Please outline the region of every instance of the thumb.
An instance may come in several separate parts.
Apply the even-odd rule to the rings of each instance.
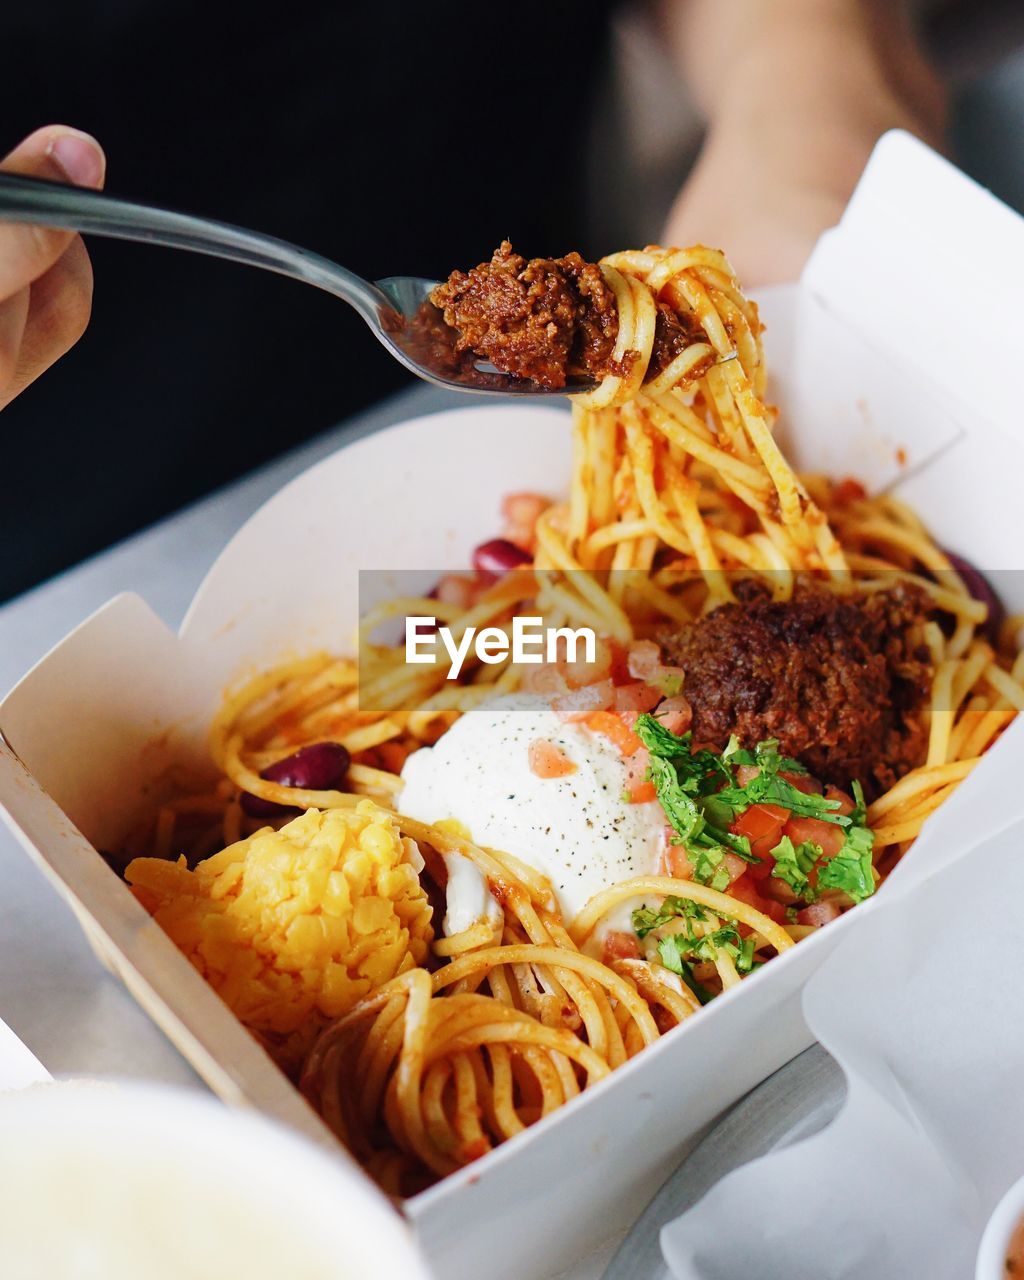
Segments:
[[[37,130],[18,145],[0,164],[0,171],[37,177],[87,187],[100,188],[103,182],[106,162],[100,145],[89,135],[65,126],[53,125]],[[0,224],[0,300],[9,297],[35,280],[51,267],[65,251],[73,238],[72,232],[21,224]]]

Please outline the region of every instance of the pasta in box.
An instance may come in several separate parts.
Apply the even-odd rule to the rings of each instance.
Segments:
[[[1024,519],[1011,491],[1024,454],[1007,378],[964,383],[964,368],[1009,361],[1009,299],[1024,272],[1021,222],[910,138],[892,134],[882,141],[840,227],[824,237],[799,287],[768,290],[760,301],[772,384],[765,390],[756,319],[716,252],[615,254],[605,264],[623,331],[641,332],[646,298],[706,287],[717,300],[698,334],[674,345],[638,401],[648,421],[593,399],[575,423],[556,409],[470,408],[402,425],[345,449],[288,485],[237,534],[203,584],[177,637],[135,597],[117,597],[68,637],[0,704],[0,797],[11,825],[73,903],[104,956],[219,1093],[281,1117],[330,1144],[332,1128],[403,1205],[440,1275],[547,1275],[629,1220],[684,1144],[713,1116],[807,1044],[800,989],[840,935],[868,912],[880,878],[924,876],[1020,815],[1004,784],[1008,759],[1020,742],[1023,666],[993,629],[970,564],[996,572],[1006,605],[1024,608],[1014,560],[1024,542]],[[557,684],[472,722],[445,690],[409,715],[338,710],[355,693],[353,664],[315,655],[340,652],[358,624],[357,574],[459,569],[492,533],[503,494],[555,494],[576,469],[570,504],[533,513],[530,590],[565,615],[604,619],[606,665],[592,678],[556,662]],[[845,671],[844,734],[792,748],[792,707],[808,702],[814,664],[727,745],[714,717],[757,632],[775,627],[781,610],[800,650],[831,644],[825,668]],[[498,839],[500,825],[562,804],[572,843],[572,798],[612,840],[602,863],[616,887],[560,874],[522,821],[520,839]],[[665,616],[689,618],[656,547],[696,563],[699,610],[677,635],[652,643],[608,568],[628,569]],[[959,314],[1007,319],[1007,326],[943,324],[943,279],[964,227],[1005,261],[1005,298],[961,269]],[[507,607],[513,589],[492,572],[476,597],[434,602],[440,622]],[[869,704],[889,697],[895,685],[922,710],[875,730]],[[715,576],[732,555],[764,582],[736,599]],[[501,791],[519,791],[460,809],[477,784],[467,770],[489,761]],[[842,585],[826,592],[791,575],[817,562]],[[854,765],[864,732],[879,734],[878,759]],[[96,850],[162,855],[115,859],[135,897]],[[447,913],[423,890],[422,883],[448,884]],[[718,700],[701,704],[697,672],[709,672]],[[646,821],[661,842],[639,866]],[[643,374],[613,351],[620,383]],[[767,400],[783,408],[775,449]]]

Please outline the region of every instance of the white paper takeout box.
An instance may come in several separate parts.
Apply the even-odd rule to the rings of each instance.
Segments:
[[[170,760],[201,761],[207,724],[227,685],[286,656],[321,648],[344,652],[352,643],[359,569],[463,569],[474,544],[496,533],[501,495],[515,490],[565,491],[570,465],[568,419],[561,410],[481,404],[400,425],[340,451],[291,483],[245,526],[215,563],[176,636],[135,595],[118,596],[80,626],[27,675],[0,707],[0,802],[16,835],[72,903],[105,958],[210,1084],[229,1101],[253,1105],[332,1143],[317,1118],[95,852],[118,842]],[[1012,309],[1024,291],[1024,223],[919,144],[898,133],[882,140],[840,227],[822,239],[799,287],[771,290],[763,297],[774,398],[783,405],[785,439],[799,466],[895,487],[912,501],[941,541],[985,568],[1017,569],[1024,542],[1024,438],[1017,401]],[[439,1274],[454,1280],[481,1275],[519,1280],[551,1273],[627,1223],[683,1145],[703,1124],[809,1043],[798,1000],[807,977],[858,916],[855,911],[771,964],[546,1122],[411,1201],[405,1208]],[[1023,741],[1019,723],[929,824],[900,875],[924,874],[1012,820],[1003,764]],[[985,804],[987,786],[1002,792]]]

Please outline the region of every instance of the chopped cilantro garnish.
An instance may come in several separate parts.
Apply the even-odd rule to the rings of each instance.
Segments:
[[[675,943],[675,935],[659,940],[659,957],[664,967],[677,974],[690,989],[702,1005],[709,1003],[715,994],[697,981],[693,974],[691,966]]]
[[[728,889],[731,877],[723,864],[727,851],[755,864],[761,860],[751,853],[749,840],[729,830],[736,817],[755,804],[776,804],[797,817],[811,817],[843,828],[847,839],[837,855],[822,862],[822,846],[807,840],[796,846],[784,836],[773,851],[773,876],[787,884],[802,901],[811,902],[824,890],[841,890],[857,903],[875,892],[871,856],[873,836],[866,824],[866,808],[862,787],[856,780],[851,787],[855,806],[850,816],[839,813],[841,802],[816,793],[802,791],[782,773],[805,775],[808,771],[799,761],[781,754],[777,739],[762,740],[753,751],[740,748],[734,735],[721,756],[707,749],[692,751],[692,732],[677,736],[663,726],[653,714],[640,715],[634,727],[650,755],[649,775],[668,820],[693,867],[693,879],[721,890]],[[757,767],[758,773],[743,785],[737,784],[735,770],[742,765]],[[812,888],[809,873],[818,865],[817,888]]]
[[[720,756],[709,750],[692,751],[692,732],[679,736],[665,728],[654,715],[645,714],[638,717],[634,725],[634,731],[648,749],[652,758],[671,761],[677,772],[679,786],[689,794],[707,794],[723,781],[731,781],[732,773]]]
[[[749,935],[741,940],[738,953],[735,958],[736,970],[741,974],[749,974],[758,964],[754,959],[754,935]]]
[[[808,874],[822,855],[822,847],[810,841],[804,841],[798,846],[794,846],[792,839],[784,835],[770,854],[775,860],[771,875],[787,884],[793,890],[797,897],[806,899],[810,890]]]
[[[671,760],[657,755],[652,750],[649,769],[649,777],[654,783],[657,794],[669,821],[684,843],[696,840],[703,830],[705,821],[694,800],[681,780]]]
[[[642,940],[647,934],[672,920],[680,917],[701,921],[706,920],[706,911],[701,905],[677,896],[665,897],[660,909],[656,911],[646,908],[639,908],[633,911],[632,916],[633,929]]]
[[[853,826],[866,826],[867,808],[862,786],[859,780],[854,780],[851,785],[851,790],[854,801],[854,808],[849,816]]]
[[[749,973],[754,965],[754,937],[741,938],[735,924],[727,923],[709,932],[697,933],[689,926],[685,932],[675,932],[659,940],[658,948],[661,961],[670,970],[684,977],[683,967],[689,967],[693,961],[716,962],[721,951],[732,957],[739,973]]]
[[[722,759],[729,759],[732,764],[739,765],[758,766],[774,774],[781,770],[805,776],[809,772],[802,763],[791,757],[783,756],[778,752],[778,739],[766,739],[759,743],[753,752],[738,748],[738,741],[733,734]]]
[[[738,953],[741,940],[734,925],[727,924],[702,935],[691,934],[686,940],[690,953],[695,959],[713,962],[717,959],[719,949],[734,955]]]
[[[848,829],[845,844],[836,855],[822,864],[819,870],[817,883],[819,891],[832,889],[844,892],[857,904],[875,892],[872,855],[874,835],[866,826],[855,826]]]
[[[845,825],[847,820],[832,812],[839,803],[800,791],[778,774],[780,769],[804,771],[798,762],[780,755],[776,739],[759,743],[754,752],[740,750],[734,737],[720,756],[707,749],[692,751],[692,732],[676,736],[651,715],[641,715],[634,728],[651,755],[648,777],[654,782],[657,796],[692,864],[694,879],[723,891],[730,883],[727,871],[721,864],[726,852],[732,852],[750,863],[760,861],[751,853],[749,840],[728,830],[737,815],[756,802],[775,802],[802,816],[816,816]],[[745,763],[758,766],[759,774],[742,787],[736,785],[734,766]]]
[[[678,696],[681,692],[683,687],[683,677],[681,673],[669,672],[655,682],[656,686],[666,699]]]
[[[716,798],[719,803],[729,805],[740,812],[753,803],[772,803],[788,809],[793,815],[811,817],[845,827],[850,825],[850,819],[836,812],[840,807],[841,801],[826,799],[823,795],[801,791],[788,780],[762,765],[760,772],[743,787],[733,785],[718,792]],[[784,757],[775,758],[785,761]]]

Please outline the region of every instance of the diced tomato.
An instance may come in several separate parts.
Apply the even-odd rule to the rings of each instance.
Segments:
[[[844,816],[849,815],[855,807],[853,800],[845,791],[831,785],[828,785],[825,790],[825,798],[831,800],[838,800],[841,808],[831,811]]]
[[[432,594],[441,603],[453,605],[460,608],[468,608],[474,601],[478,585],[473,577],[463,575],[449,574],[442,577],[435,586]]]
[[[540,515],[551,505],[550,500],[538,494],[524,492],[507,495],[502,504],[502,513],[505,519],[504,537],[526,550],[532,552],[535,541],[535,526]]]
[[[777,923],[783,923],[785,919],[785,909],[782,904],[761,895],[749,876],[742,876],[730,886],[727,892],[733,897],[751,906]]]
[[[805,841],[810,841],[820,846],[825,858],[830,858],[836,855],[844,845],[846,839],[844,829],[836,824],[809,817],[793,816],[787,821],[783,833],[791,839],[795,846]]]
[[[822,784],[810,775],[791,772],[781,771],[779,776],[790,783],[795,789],[804,793],[822,794]],[[761,770],[759,766],[753,765],[739,765],[736,769],[736,781],[739,786],[746,786],[760,774]]]
[[[598,640],[595,645],[594,661],[587,661],[583,656],[571,662],[566,658],[559,661],[559,665],[570,688],[588,687],[599,682],[609,681],[612,667],[612,652],[606,641]]]
[[[796,919],[799,924],[815,927],[821,927],[837,918],[842,913],[835,903],[823,901],[823,902],[814,903],[798,911]]]
[[[677,682],[676,687],[681,687],[684,674],[682,668],[663,664],[660,647],[652,641],[640,640],[630,645],[627,657],[628,675],[660,689],[664,695],[666,682],[673,679]]]
[[[674,734],[681,735],[689,729],[692,719],[692,709],[687,699],[682,694],[662,701],[654,713],[658,721],[665,729]]]
[[[754,855],[761,860],[756,863],[748,864],[747,870],[753,880],[759,882],[768,880],[772,873],[776,861],[768,852],[760,852]]]
[[[648,803],[657,799],[657,793],[653,782],[649,781],[643,781],[629,788],[629,798],[631,803],[636,804]]]
[[[501,512],[505,519],[520,523],[535,523],[540,514],[551,505],[551,500],[539,494],[531,492],[515,492],[505,496],[501,505]]]
[[[660,691],[640,681],[637,681],[615,687],[615,709],[619,714],[636,716],[652,710],[661,699]]]
[[[671,839],[675,836],[674,828],[666,827],[665,832],[666,842],[660,857],[659,872],[678,879],[692,880],[693,868],[683,845],[671,843]]]
[[[785,827],[791,816],[790,811],[781,806],[765,803],[759,803],[750,806],[746,811],[736,817],[730,827],[732,833],[749,839],[752,854],[759,857],[768,856],[778,843]]]
[[[729,874],[730,885],[736,882],[739,878],[752,868],[752,864],[748,864],[745,860],[733,853],[726,853],[720,865]]]
[[[779,776],[787,781],[796,789],[807,794],[822,794],[822,784],[810,774],[806,774],[781,771]]]
[[[554,698],[552,702],[552,708],[560,720],[569,723],[575,723],[584,721],[595,712],[607,709],[613,701],[614,693],[610,680],[605,680],[598,683],[571,690]]]
[[[528,750],[529,767],[534,774],[543,779],[549,779],[563,777],[573,773],[577,770],[577,765],[566,757],[564,753],[554,744],[544,739],[537,739],[530,743]]]
[[[523,677],[523,688],[528,692],[543,694],[561,694],[566,692],[567,688],[564,676],[557,666],[549,664],[530,665]]]
[[[604,938],[602,958],[605,965],[611,965],[615,960],[624,959],[639,959],[641,955],[637,938],[634,934],[616,930],[610,930]]]
[[[638,736],[628,727],[620,716],[608,710],[600,710],[588,716],[585,723],[588,729],[600,733],[609,738],[621,755],[627,757],[641,749],[643,744]]]
[[[633,643],[629,646],[627,658],[627,666],[630,676],[637,680],[647,681],[656,679],[662,667],[661,650],[655,642],[647,640],[641,640]]]
[[[764,880],[761,885],[761,890],[764,895],[786,906],[794,904],[798,901],[797,895],[789,885],[781,879],[772,877]],[[812,871],[812,877],[816,880],[816,871]],[[751,868],[755,870],[759,868]]]

